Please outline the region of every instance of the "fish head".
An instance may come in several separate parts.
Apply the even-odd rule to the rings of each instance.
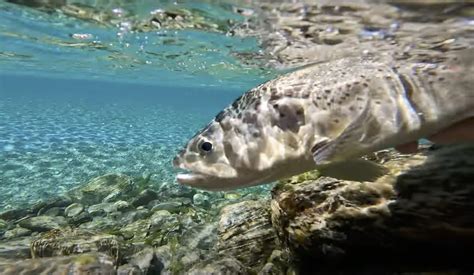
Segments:
[[[212,189],[212,187],[220,184],[223,179],[234,179],[237,175],[237,171],[229,161],[225,154],[223,141],[224,135],[223,130],[217,122],[213,121],[187,142],[183,149],[177,154],[173,160],[173,165],[178,168],[189,171],[189,173],[177,175],[177,179],[180,183],[205,189]]]
[[[314,166],[311,154],[299,144],[295,134],[290,133],[274,120],[280,116],[273,109],[272,105],[264,100],[260,100],[255,95],[251,97],[247,95],[247,99],[240,99],[217,115],[211,122],[188,141],[184,147],[173,160],[173,165],[188,172],[178,174],[176,178],[179,183],[201,189],[217,191],[234,189],[268,183],[273,181],[299,172],[303,172]]]

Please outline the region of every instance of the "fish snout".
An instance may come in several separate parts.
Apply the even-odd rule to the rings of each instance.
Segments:
[[[177,155],[173,158],[172,163],[175,168],[182,168],[180,167],[182,163],[182,161],[181,163],[182,157],[182,153],[181,153]]]

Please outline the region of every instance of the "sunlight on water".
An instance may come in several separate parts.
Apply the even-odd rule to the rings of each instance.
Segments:
[[[238,54],[258,51],[256,39],[229,36],[227,30],[243,19],[231,11],[231,6],[184,4],[174,5],[158,3],[141,6],[138,14],[132,13],[132,7],[110,7],[101,11],[99,5],[94,9],[81,6],[64,6],[48,13],[23,7],[0,1],[0,57],[1,70],[36,75],[61,75],[67,78],[105,79],[152,84],[180,86],[234,86],[261,81],[268,77],[268,73],[254,66],[246,66],[234,56]],[[26,70],[18,71],[18,65]],[[180,16],[181,20],[172,20]]]

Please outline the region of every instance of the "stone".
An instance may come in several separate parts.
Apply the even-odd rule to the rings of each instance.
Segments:
[[[28,259],[20,261],[12,261],[5,263],[0,263],[0,273],[5,275],[28,274],[94,274],[111,275],[115,274],[115,269],[113,260],[107,255],[99,253],[88,253],[78,255],[47,258]]]
[[[263,266],[277,244],[277,236],[271,222],[270,208],[269,201],[265,200],[261,201],[245,201],[225,206],[221,211],[218,227],[218,237],[217,250],[220,255],[234,257],[246,266],[250,266],[257,269]]]
[[[137,197],[132,200],[131,204],[136,207],[146,205],[151,201],[157,199],[158,197],[157,193],[154,191],[149,189],[145,189],[138,194]]]
[[[0,258],[3,258],[17,260],[31,258],[30,249],[31,236],[27,236],[26,237],[22,237],[9,240],[0,240]]]
[[[5,220],[1,219],[0,220],[0,230],[4,230],[8,228],[8,224]]]
[[[121,200],[114,202],[114,206],[117,211],[121,211],[122,212],[127,210],[131,208],[130,204],[128,202]]]
[[[132,178],[122,174],[107,174],[92,179],[84,185],[74,189],[68,192],[68,195],[75,199],[73,201],[79,202],[85,205],[90,205],[97,204],[101,202],[107,197],[111,194],[118,193],[111,200],[110,196],[107,200],[109,203],[115,200],[119,200],[123,197],[125,197],[129,194],[134,190],[134,186]]]
[[[93,220],[93,217],[87,212],[81,212],[81,213],[72,217],[68,219],[68,223],[73,226],[78,226],[84,223],[89,222]]]
[[[141,219],[145,219],[150,216],[150,212],[148,209],[142,208],[142,209],[128,211],[128,212],[122,214],[121,221],[123,224],[128,224],[136,221]]]
[[[218,231],[216,222],[212,222],[210,223],[200,224],[193,226],[186,226],[187,229],[183,235],[181,242],[183,244],[191,250],[199,249],[208,251],[213,249],[217,243],[218,239]]]
[[[161,273],[165,267],[160,258],[160,255],[156,252],[154,248],[148,247],[143,250],[138,252],[131,256],[130,263],[138,267],[142,274],[161,274]]]
[[[21,227],[29,229],[33,231],[39,232],[43,232],[48,231],[54,229],[58,229],[67,224],[66,220],[64,217],[60,216],[38,216],[34,217],[28,218],[18,223]]]
[[[116,212],[117,210],[117,204],[116,206],[113,202],[110,202],[106,203],[101,203],[89,206],[87,210],[92,216],[100,216],[105,215],[102,213],[109,213]]]
[[[208,196],[204,194],[200,193],[196,193],[193,197],[193,203],[194,205],[199,207],[208,208],[211,204]]]
[[[43,215],[49,210],[52,208],[61,208],[61,209],[71,204],[72,202],[72,198],[66,195],[62,196],[54,197],[50,198],[47,200],[41,201],[32,206],[32,212],[37,214],[38,215]],[[55,211],[57,210],[53,210],[51,211]]]
[[[128,239],[132,239],[135,241],[145,241],[145,239],[149,236],[150,232],[150,221],[148,220],[138,220],[134,222],[133,223],[127,224],[121,228],[120,229],[120,233]]]
[[[4,234],[4,238],[6,239],[10,239],[27,236],[31,235],[32,231],[28,229],[20,227],[16,227],[12,229],[5,232]]]
[[[52,207],[43,212],[41,211],[39,212],[42,212],[41,215],[48,216],[59,216],[63,214],[64,210],[63,208],[59,207]]]
[[[66,216],[69,217],[74,217],[78,215],[84,210],[84,206],[82,204],[78,203],[74,203],[70,205],[64,210]]]
[[[200,263],[192,267],[186,274],[195,275],[199,275],[204,274],[209,275],[232,274],[250,274],[249,269],[236,259],[234,258],[227,257],[225,258],[217,259],[213,259],[213,260]]]
[[[397,271],[401,268],[407,272],[425,270],[438,271],[465,266],[472,270],[472,263],[469,251],[474,251],[474,235],[466,232],[474,232],[474,219],[472,215],[474,207],[474,144],[446,146],[412,155],[401,155],[383,164],[391,172],[373,182],[359,182],[339,180],[325,177],[296,184],[279,186],[273,191],[272,210],[272,222],[284,247],[288,249],[299,264],[299,268],[304,270],[318,262],[318,270],[337,270],[343,266],[354,272],[362,269],[367,272],[363,265],[370,266],[370,270],[389,270]]]
[[[161,210],[165,210],[174,213],[179,213],[183,205],[181,202],[173,201],[168,201],[166,202],[162,202],[153,206],[154,207],[150,210],[153,212]]]
[[[53,230],[41,234],[31,242],[31,251],[33,258],[38,257],[49,257],[69,255],[81,253],[98,252],[105,253],[113,259],[114,263],[118,263],[120,259],[120,241],[116,236],[102,233],[96,233],[77,229],[72,230]]]
[[[7,210],[0,212],[0,219],[2,219],[6,221],[16,220],[27,216],[32,212],[26,209],[10,209],[8,210]]]

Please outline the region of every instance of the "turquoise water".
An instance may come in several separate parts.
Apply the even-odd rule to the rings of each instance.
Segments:
[[[114,25],[66,16],[62,11],[43,11],[0,1],[0,209],[15,207],[64,192],[94,177],[110,172],[119,172],[135,176],[152,173],[155,181],[174,184],[175,172],[171,165],[171,159],[184,142],[224,107],[246,90],[270,77],[270,73],[254,65],[245,65],[236,55],[259,51],[256,40],[230,36],[223,30],[164,29],[140,32],[127,29],[131,21],[146,17],[152,12],[170,5],[205,10],[208,17],[217,22],[244,20],[232,12],[232,6],[203,4],[142,1],[138,3],[120,6],[122,13],[134,14],[115,18]],[[118,6],[98,6],[105,11],[117,10]]]

